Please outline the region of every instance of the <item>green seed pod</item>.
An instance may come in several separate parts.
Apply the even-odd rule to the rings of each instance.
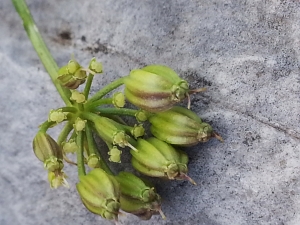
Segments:
[[[94,122],[94,126],[98,134],[104,141],[113,145],[117,145],[123,148],[126,146],[133,147],[129,144],[128,139],[130,138],[125,132],[122,128],[122,126],[117,124],[118,123],[108,118],[100,116],[98,116],[98,117]]]
[[[131,162],[134,168],[140,172],[146,175],[154,177],[165,177],[163,178],[182,180],[182,179],[189,180],[193,183],[195,183],[186,175],[188,170],[187,166],[188,158],[185,153],[181,151],[176,149],[170,145],[156,138],[150,138],[146,140],[142,139],[138,139],[135,147],[138,151],[130,151],[133,157]]]
[[[171,68],[165,66],[159,65],[151,65],[137,70],[132,70],[129,75],[124,81],[125,85],[125,96],[130,102],[138,107],[147,111],[154,112],[158,112],[166,110],[170,108],[175,104],[183,100],[188,94],[189,90],[189,86],[187,82],[179,77]]]
[[[150,187],[145,184],[143,180],[131,173],[127,172],[121,172],[114,178],[116,178],[120,185],[121,194],[124,195],[128,196],[128,197],[140,200],[144,202],[149,202],[157,199],[160,198],[156,192],[154,187]]]
[[[159,199],[155,200],[157,201],[145,202],[138,199],[134,199],[125,195],[121,195],[120,198],[121,209],[126,212],[133,214],[144,220],[149,220],[152,216],[160,213],[163,218],[164,219],[166,218],[161,210],[161,200]]]
[[[77,189],[82,201],[88,210],[103,217],[104,218],[110,220],[117,220],[120,204],[119,200],[120,196],[119,184],[116,180],[112,175],[108,175],[105,171],[99,168],[96,168],[89,173],[85,176],[80,176],[80,182],[76,185]]]
[[[188,109],[178,106],[174,106],[172,109],[154,114],[149,118],[151,125],[150,129],[152,134],[156,137],[168,143],[177,145],[188,146],[195,145],[200,142],[204,142],[208,141],[212,137],[217,137],[212,128],[209,124],[203,122],[195,113]]]
[[[40,161],[44,162],[44,167],[49,171],[61,170],[63,167],[63,157],[62,150],[60,147],[52,137],[43,131],[39,131],[36,135],[33,141],[33,149],[36,156]]]

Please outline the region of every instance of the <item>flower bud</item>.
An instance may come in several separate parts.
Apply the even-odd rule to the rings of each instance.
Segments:
[[[109,161],[117,163],[121,163],[121,155],[122,151],[121,151],[116,147],[118,146],[112,146],[112,144],[109,150],[108,154],[110,157],[109,156]]]
[[[78,62],[74,60],[70,60],[68,64],[59,69],[57,78],[61,83],[64,86],[70,89],[74,89],[78,88],[78,86],[84,83],[86,78],[86,73],[78,63]]]
[[[49,122],[53,121],[54,122],[59,123],[65,120],[66,118],[67,120],[67,116],[68,112],[63,112],[62,109],[57,109],[59,110],[50,110],[49,114],[48,119]]]
[[[170,179],[185,180],[189,180],[193,183],[196,183],[186,175],[188,170],[187,166],[188,160],[187,155],[183,152],[179,150],[174,148],[170,145],[156,138],[150,138],[146,140],[142,139],[138,139],[135,147],[138,151],[130,151],[133,156],[131,162],[134,168],[140,172],[146,175],[154,177],[164,177]]]
[[[152,134],[159,139],[171,144],[186,146],[194,145],[200,142],[204,142],[208,141],[212,137],[217,137],[212,128],[209,124],[203,122],[195,113],[188,109],[178,106],[174,106],[172,109],[154,114],[149,118],[151,125],[150,129]]]
[[[137,138],[143,136],[144,136],[145,132],[145,130],[142,124],[135,124],[130,130],[131,135],[135,138]]]
[[[39,131],[36,135],[33,141],[33,149],[36,156],[40,161],[44,162],[44,166],[48,171],[52,171],[59,170],[63,168],[63,156],[62,151],[60,147],[52,137],[43,131]]]
[[[166,110],[170,108],[175,104],[183,100],[188,94],[189,90],[189,86],[187,82],[179,77],[171,68],[165,66],[159,65],[151,65],[143,68],[131,71],[128,77],[126,77],[124,81],[125,85],[125,96],[130,102],[138,107],[147,111],[153,112],[157,112]]]
[[[115,178],[111,175],[109,175],[103,170],[99,168],[96,168],[89,173],[85,176],[80,176],[80,182],[76,185],[77,189],[82,201],[86,208],[92,212],[101,216],[106,219],[111,220],[117,220],[119,210],[120,206],[119,200],[120,196],[119,185]]]
[[[125,97],[123,93],[121,92],[117,92],[113,94],[113,98],[112,102],[113,104],[116,108],[120,108],[124,107],[125,103]]]
[[[96,58],[92,58],[91,62],[90,60],[89,68],[92,72],[97,73],[102,73],[103,71],[102,63],[98,62],[97,62]]]
[[[86,128],[85,127],[87,121],[86,120],[82,120],[82,119],[78,117],[75,121],[75,122],[73,126],[76,132],[82,131]]]
[[[86,99],[84,94],[79,92],[76,90],[71,90],[72,93],[70,99],[71,100],[75,101],[77,103],[83,103],[87,100]]]
[[[63,171],[61,170],[55,170],[57,171],[52,171],[48,172],[48,179],[51,188],[56,189],[60,186],[63,186],[69,188],[69,185],[66,179],[67,177]]]
[[[91,168],[97,168],[99,167],[99,163],[100,159],[97,155],[93,153],[94,154],[90,154],[88,157],[87,161],[87,165]]]
[[[147,120],[148,118],[147,113],[143,110],[138,110],[135,115],[137,121],[139,122],[143,122]]]
[[[67,154],[68,153],[73,153],[77,152],[78,148],[78,146],[74,139],[71,139],[67,142],[63,142],[62,145],[63,152]]]

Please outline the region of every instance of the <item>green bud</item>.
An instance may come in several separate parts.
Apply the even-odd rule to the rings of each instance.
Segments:
[[[148,119],[147,114],[144,110],[138,110],[136,114],[135,115],[137,121],[139,122],[143,122],[147,120]]]
[[[69,185],[66,179],[67,177],[63,171],[62,170],[58,170],[56,171],[52,171],[48,172],[48,179],[51,188],[56,189],[60,186],[63,186],[69,188]]]
[[[164,177],[170,179],[185,180],[189,180],[193,183],[195,182],[187,176],[188,169],[187,167],[188,159],[187,155],[182,151],[176,149],[170,145],[156,138],[150,138],[146,140],[142,139],[138,139],[135,146],[138,151],[130,151],[133,157],[131,162],[134,168],[140,172],[146,175],[154,177]]]
[[[80,176],[80,182],[76,185],[77,189],[82,201],[88,210],[103,217],[104,218],[110,220],[117,220],[119,210],[120,206],[119,200],[120,196],[119,185],[115,178],[111,175],[109,175],[103,170],[99,168],[96,168],[89,173],[85,176]]]
[[[84,94],[79,92],[76,90],[71,90],[72,93],[70,99],[76,102],[77,103],[83,103],[87,100],[86,99]]]
[[[82,120],[82,119],[78,117],[75,121],[74,125],[73,126],[76,132],[83,131],[85,127],[85,125],[87,121],[88,120]]]
[[[133,128],[132,126],[131,133],[131,135],[135,138],[137,138],[143,136],[145,134],[145,130],[142,124],[135,124]]]
[[[86,73],[78,63],[74,60],[70,60],[68,64],[60,68],[58,72],[58,76],[57,78],[61,83],[64,86],[70,89],[74,89],[78,88],[78,86],[84,83],[87,76],[86,77]]]
[[[109,161],[117,163],[121,163],[121,155],[122,151],[119,150],[116,146],[112,146],[109,150],[108,154],[110,157],[109,156]]]
[[[203,122],[195,113],[188,109],[178,106],[174,106],[172,109],[154,114],[149,118],[151,125],[150,129],[152,134],[156,137],[168,143],[178,145],[187,146],[194,145],[200,142],[204,142],[208,141],[212,137],[217,137],[212,128],[209,124]]]
[[[103,71],[102,63],[98,62],[97,62],[96,58],[94,58],[90,61],[89,68],[89,69],[95,73],[102,73]]]
[[[78,146],[75,141],[74,139],[71,139],[67,142],[63,142],[62,145],[63,152],[67,154],[68,153],[73,153],[77,152],[78,148]]]
[[[36,135],[33,141],[33,149],[36,156],[40,161],[44,162],[44,165],[47,170],[52,171],[63,168],[63,156],[62,151],[60,147],[52,137],[43,131],[39,131]]]
[[[67,112],[63,112],[62,109],[57,109],[59,110],[50,110],[48,118],[48,121],[51,122],[51,121],[54,122],[59,123],[67,119],[67,114],[68,114]]]
[[[130,102],[138,107],[147,111],[154,112],[158,112],[166,110],[170,108],[175,104],[183,100],[188,94],[189,90],[189,86],[187,82],[179,77],[171,68],[165,66],[159,65],[151,65],[137,70],[132,70],[129,75],[124,81],[125,85],[125,96]]]
[[[113,94],[113,98],[112,102],[113,104],[116,108],[120,108],[124,107],[125,103],[125,97],[123,93],[121,92],[117,92]]]
[[[87,161],[87,165],[91,168],[97,168],[99,167],[99,163],[100,159],[96,154],[90,154],[88,157]]]

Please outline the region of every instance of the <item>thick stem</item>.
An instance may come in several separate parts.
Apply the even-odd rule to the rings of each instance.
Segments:
[[[81,131],[79,131],[76,138],[76,142],[78,146],[77,155],[77,164],[78,172],[78,176],[82,176],[86,175],[84,161],[83,150],[84,146],[83,132]]]
[[[57,75],[58,67],[42,38],[26,4],[24,0],[12,0],[16,10],[23,21],[23,25],[32,44],[39,57],[50,76],[54,85],[59,93],[65,104],[70,106],[71,104],[70,99],[69,101],[70,91],[67,89],[62,87],[57,79]]]
[[[123,78],[120,78],[112,82],[106,86],[96,93],[95,94],[94,96],[89,99],[88,99],[87,103],[89,103],[97,100],[101,98],[107,94],[111,91],[115,89],[125,83],[124,82],[125,77],[121,77]]]

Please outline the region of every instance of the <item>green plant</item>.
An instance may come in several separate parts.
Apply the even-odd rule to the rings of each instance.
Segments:
[[[176,72],[168,67],[160,65],[150,65],[140,69],[132,70],[129,75],[115,80],[100,90],[92,96],[89,95],[91,85],[95,75],[102,72],[102,64],[93,58],[86,68],[73,59],[59,69],[46,46],[32,18],[24,0],[13,0],[16,9],[22,19],[27,34],[65,104],[64,107],[50,111],[47,119],[40,127],[33,141],[34,152],[38,159],[43,162],[45,168],[48,172],[48,179],[51,187],[68,186],[67,177],[63,170],[65,162],[77,165],[79,181],[77,185],[77,189],[84,205],[92,212],[110,220],[117,220],[120,209],[138,216],[143,219],[150,219],[153,214],[159,213],[165,217],[161,210],[161,198],[152,185],[133,174],[125,172],[114,175],[103,159],[108,156],[110,163],[121,163],[121,149],[129,148],[132,156],[132,165],[140,173],[148,176],[166,178],[172,180],[189,180],[192,184],[196,183],[187,175],[188,169],[188,158],[186,153],[178,148],[178,146],[186,146],[208,141],[211,137],[222,138],[215,133],[210,125],[204,122],[194,113],[189,109],[190,101],[189,102],[188,109],[174,105],[186,99],[192,94],[206,89],[190,90],[188,82],[178,76]],[[65,123],[56,142],[46,131],[60,123]],[[93,134],[97,134],[107,145],[107,156],[97,149]],[[151,132],[155,137],[144,139],[145,130],[142,124],[148,121],[151,123]],[[135,118],[135,123],[130,125],[125,123],[121,117],[126,116]],[[76,163],[67,158],[69,153],[77,153]],[[125,99],[138,109],[125,108]],[[121,85],[125,86],[124,94],[114,90]],[[78,86],[86,84],[82,92],[77,90]],[[90,172],[86,173],[86,167],[90,168]]]

